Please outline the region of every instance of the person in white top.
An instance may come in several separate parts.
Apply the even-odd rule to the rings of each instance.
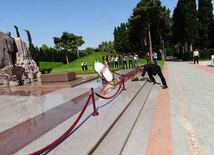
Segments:
[[[193,51],[194,64],[196,63],[196,60],[198,65],[199,63],[198,61],[200,56],[199,53],[199,52],[196,48],[194,52]]]
[[[82,60],[81,63],[82,70],[84,70],[84,62]]]
[[[139,65],[138,66],[138,62],[137,58],[138,60],[138,56],[135,52],[134,57],[134,66],[135,68],[135,63],[137,63],[137,68]]]

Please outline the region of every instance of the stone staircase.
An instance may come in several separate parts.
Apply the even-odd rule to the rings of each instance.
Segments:
[[[129,106],[114,125],[101,139],[97,145],[93,147],[93,149],[88,153],[97,155],[102,154],[102,155],[117,154],[146,154],[147,144],[148,146],[149,137],[153,121],[157,100],[158,99],[153,97],[159,94],[159,87],[147,82],[142,88],[137,95],[132,101]]]
[[[123,92],[109,104],[105,105],[107,101],[106,100],[102,100],[97,103],[96,104],[98,108],[99,116],[91,116],[92,104],[87,108],[83,117],[81,120],[85,120],[83,125],[80,121],[77,126],[78,130],[77,130],[58,146],[49,152],[49,154],[100,154],[104,155],[127,154],[146,154],[150,134],[159,93],[160,85],[142,81],[131,82],[130,80],[126,82],[126,86],[127,90]],[[78,114],[64,122],[60,125],[49,132],[24,148],[15,154],[31,153],[40,149],[49,144],[60,136],[70,127],[71,123],[75,121],[79,113]],[[102,107],[103,103],[106,107]],[[157,82],[161,82],[158,79]],[[82,126],[78,126],[82,124]]]

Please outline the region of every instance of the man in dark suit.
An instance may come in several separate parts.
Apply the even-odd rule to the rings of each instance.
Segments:
[[[161,69],[159,65],[153,64],[147,64],[141,67],[145,67],[143,69],[142,77],[144,76],[146,72],[148,73],[150,80],[150,82],[154,82],[155,85],[156,82],[154,78],[153,75],[155,76],[157,73],[161,79],[163,85],[163,89],[166,89],[167,87],[166,81],[161,71]]]

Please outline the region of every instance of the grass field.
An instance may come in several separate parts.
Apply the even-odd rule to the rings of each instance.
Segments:
[[[45,68],[49,67],[53,69],[52,70],[51,73],[55,73],[71,71],[75,71],[76,75],[81,74],[87,74],[96,73],[93,67],[95,60],[97,60],[102,63],[103,62],[102,57],[107,55],[109,56],[113,54],[111,53],[97,52],[78,59],[73,61],[68,64],[65,64],[61,62],[40,62],[40,68]],[[88,71],[82,71],[81,65],[81,61],[87,61]],[[138,58],[138,60],[139,66],[147,64],[146,63],[146,59],[142,59]],[[163,60],[159,60],[158,63],[159,66],[163,68],[164,62]],[[128,61],[127,59],[127,63],[128,65]]]

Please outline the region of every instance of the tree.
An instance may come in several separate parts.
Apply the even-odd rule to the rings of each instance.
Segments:
[[[190,46],[190,50],[193,50],[191,45],[196,43],[196,40],[198,36],[198,24],[197,17],[196,4],[195,0],[188,0],[185,5],[184,8],[185,12],[184,23],[184,34],[185,42],[189,44]],[[187,50],[186,51],[187,53]]]
[[[118,52],[122,53],[126,53],[130,52],[131,48],[131,47],[128,37],[127,31],[127,27],[125,23],[121,23],[120,27],[118,26],[117,28],[115,27],[113,35],[114,33],[114,47]]]
[[[41,48],[43,51],[50,50],[50,48],[45,44],[43,44]]]
[[[107,42],[108,41],[103,41],[102,43],[98,45],[98,51],[101,52],[106,52],[115,53],[114,49],[114,45],[111,41]]]
[[[63,33],[61,37],[53,37],[55,46],[56,48],[60,48],[64,50],[66,54],[66,60],[67,64],[69,63],[68,58],[68,51],[71,50],[76,50],[77,52],[77,56],[79,59],[79,52],[78,47],[79,47],[86,42],[83,39],[82,41],[82,36],[77,36],[72,33],[64,32]]]
[[[14,27],[16,30],[17,37],[20,37],[19,30],[18,32],[18,28],[15,24]]]
[[[198,36],[198,23],[197,19],[196,2],[195,0],[179,0],[175,9],[174,10],[172,22],[173,39],[173,43],[178,46],[177,47],[177,48],[179,55],[179,57],[182,57],[184,52],[186,52],[193,49],[192,46],[194,45],[195,47]]]
[[[164,43],[165,45],[167,41],[170,40],[171,34],[171,24],[170,11],[168,8],[167,10],[165,6],[163,8],[162,6],[159,14],[159,16],[156,23],[155,24],[156,28],[155,26],[154,30],[157,30],[158,34],[157,35],[159,40],[157,41],[156,45],[159,45],[161,56],[163,61],[164,59],[165,61],[165,56],[166,52],[164,52]],[[157,44],[158,43],[160,44]]]
[[[152,54],[153,49],[152,45],[154,41],[158,38],[160,38],[157,40],[163,40],[163,37],[168,36],[163,33],[169,33],[170,23],[169,10],[166,10],[166,8],[161,6],[161,4],[160,0],[141,0],[133,10],[132,16],[128,19],[128,23],[127,24],[128,30],[127,30],[130,42],[134,48],[140,51],[143,50],[143,54],[144,56],[148,47],[147,46],[149,45],[150,54]],[[162,24],[166,26],[168,30],[164,29],[161,25]],[[160,41],[157,42],[159,43],[155,43],[156,45],[160,45]],[[155,39],[152,39],[152,37],[155,38]]]
[[[209,38],[212,36],[209,36],[212,28],[213,14],[213,7],[211,1],[212,0],[199,0],[198,16],[199,30],[198,44],[199,48],[206,49],[209,45],[210,43]]]
[[[32,43],[31,35],[29,30],[23,30],[27,32],[28,39],[29,45],[29,47],[30,49],[33,44]]]
[[[37,64],[39,67],[39,51],[38,47],[34,47],[33,43],[32,42],[31,35],[29,30],[23,30],[27,32],[28,40],[29,44],[29,48],[28,49],[30,52],[30,54],[33,59]]]
[[[184,18],[185,14],[184,16],[184,4],[185,6],[184,0],[178,0],[177,6],[175,8],[173,14],[172,23],[173,39],[173,44],[178,46],[177,47],[178,51],[180,54],[184,52],[184,47],[183,49],[184,41],[184,22],[185,24]],[[182,50],[179,49],[180,45],[182,46]]]

